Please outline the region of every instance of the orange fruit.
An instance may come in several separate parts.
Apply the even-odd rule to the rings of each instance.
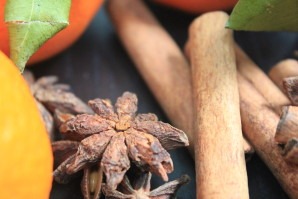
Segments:
[[[16,199],[48,199],[52,184],[53,159],[50,141],[33,97],[25,81],[17,68],[7,56],[0,51],[0,77],[1,81],[0,88],[0,173],[0,198],[7,199],[13,198]]]
[[[153,1],[172,7],[191,13],[200,13],[209,11],[220,10],[224,10],[232,8],[237,2],[237,0],[153,0]]]
[[[57,34],[52,38],[45,43],[29,60],[28,64],[36,63],[49,58],[61,52],[67,48],[77,40],[84,32],[95,15],[99,8],[102,4],[104,0],[72,0],[69,21],[69,26]],[[0,0],[0,49],[7,55],[9,55],[9,38],[8,31],[6,25],[4,21],[4,8],[6,0]]]

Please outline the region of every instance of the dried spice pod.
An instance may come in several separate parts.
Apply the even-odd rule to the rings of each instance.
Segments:
[[[75,117],[75,115],[68,113],[64,113],[60,111],[57,109],[56,109],[53,114],[54,122],[56,127],[59,129],[62,124],[71,119]]]
[[[151,191],[150,190],[150,182],[152,174],[150,172],[146,172],[141,174],[135,183],[133,187],[126,175],[125,177],[121,183],[120,190],[114,190],[105,185],[103,185],[103,191],[107,199],[126,199],[136,198],[159,199],[166,199],[175,198],[176,193],[181,186],[189,182],[190,178],[186,175],[181,176],[180,178],[169,182]]]
[[[79,145],[79,142],[75,141],[63,140],[59,140],[61,141],[56,141],[52,142],[52,150],[55,158],[54,159],[54,168],[56,168],[64,161],[68,158],[76,153]]]
[[[121,182],[126,172],[130,166],[129,158],[144,171],[150,171],[160,176],[165,180],[169,180],[167,174],[173,171],[173,164],[169,154],[166,150],[167,145],[171,149],[177,147],[188,146],[188,140],[184,132],[167,124],[158,122],[157,117],[153,114],[143,114],[137,115],[137,98],[135,94],[125,92],[117,101],[114,108],[108,100],[97,99],[89,101],[89,105],[96,114],[80,114],[64,122],[62,116],[60,129],[64,135],[70,133],[80,141],[80,144],[74,158],[67,160],[67,165],[63,162],[54,172],[55,180],[57,176],[72,175],[80,170],[85,169],[91,166],[100,164],[106,177],[107,186],[112,189],[116,189],[117,185]],[[151,124],[142,128],[142,122],[151,122]],[[170,147],[170,143],[180,143]],[[164,134],[161,136],[155,136],[155,135]],[[163,138],[161,143],[159,138]],[[161,132],[157,132],[159,128]]]
[[[32,93],[37,101],[37,104],[44,121],[51,140],[53,140],[54,134],[54,125],[53,118],[49,111],[53,113],[56,117],[55,122],[59,127],[62,122],[58,121],[61,120],[63,115],[63,120],[66,120],[66,113],[71,114],[88,113],[92,114],[93,112],[90,107],[81,100],[75,95],[69,91],[70,87],[69,85],[57,83],[59,78],[55,76],[48,76],[42,77],[36,80],[31,72],[26,70],[23,75],[25,79],[29,85]],[[59,113],[54,113],[57,111]],[[70,114],[69,117],[70,120]]]
[[[106,175],[108,186],[114,188],[112,189],[116,189],[117,185],[121,182],[125,174],[130,167],[130,160],[129,162],[127,147],[124,142],[125,141],[125,137],[122,132],[120,132],[111,139],[110,143],[106,149],[103,155],[101,163],[103,165],[104,171]]]
[[[40,89],[36,90],[35,95],[34,95],[36,99],[42,103],[52,112],[54,112],[56,108],[57,109],[63,112],[68,113],[76,114],[85,113],[92,113],[91,109],[81,100],[71,92],[60,89],[44,88],[46,89]]]
[[[56,76],[47,76],[39,78],[35,81],[33,74],[25,70],[24,77],[30,86],[30,88],[32,93],[38,101],[45,105],[52,113],[57,109],[63,112],[68,113],[76,114],[83,113],[92,113],[92,110],[81,100],[77,96],[70,92],[70,86],[66,84],[57,83],[59,78]]]
[[[81,140],[91,135],[98,133],[107,131],[113,129],[113,126],[115,126],[115,124],[113,121],[107,120],[97,115],[81,114],[68,120],[60,125],[59,130],[64,136],[68,136],[69,139]]]

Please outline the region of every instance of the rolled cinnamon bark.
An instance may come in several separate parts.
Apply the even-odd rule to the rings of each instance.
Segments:
[[[294,59],[287,59],[279,62],[271,68],[268,74],[268,75],[273,82],[278,86],[280,90],[284,92],[283,85],[282,81],[283,81],[284,78],[295,76],[298,76],[298,61]]]
[[[195,117],[195,135],[194,139],[196,172],[196,176],[197,198],[204,199],[232,199],[249,198],[248,189],[246,168],[243,149],[238,87],[236,73],[237,75],[233,36],[232,31],[224,28],[225,24],[228,19],[228,15],[223,12],[211,12],[200,16],[192,22],[189,32],[189,38],[190,60],[192,71],[192,76]]]
[[[240,105],[242,126],[246,137],[253,146],[257,153],[270,169],[290,198],[297,199],[298,193],[298,166],[288,164],[284,159],[282,155],[282,149],[276,144],[274,139],[275,133],[279,119],[276,113],[271,109],[266,100],[247,79],[242,76],[238,73],[238,81],[240,96]]]
[[[281,113],[282,106],[291,104],[289,100],[283,93],[257,65],[253,62],[239,46],[235,45],[236,56],[237,64],[237,68],[239,72],[255,86],[255,87],[263,96],[268,102],[270,106],[274,109],[277,114]]]

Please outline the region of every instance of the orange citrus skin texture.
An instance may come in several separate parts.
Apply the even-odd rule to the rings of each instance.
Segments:
[[[30,59],[28,63],[30,65],[44,60],[50,58],[66,49],[78,39],[84,32],[102,4],[104,0],[72,0],[70,15],[69,20],[69,26],[57,34],[43,45]],[[0,48],[5,54],[9,56],[9,37],[7,27],[4,21],[4,8],[6,0],[0,0]]]
[[[225,10],[233,8],[233,7],[237,2],[237,0],[153,0],[153,1],[172,7],[182,10],[186,12],[193,13],[193,14],[211,11],[218,10]]]
[[[0,170],[0,198],[7,199],[11,198],[18,199],[48,199],[52,184],[53,158],[50,141],[33,97],[25,81],[17,68],[6,55],[0,51],[0,77],[1,81],[0,86]]]

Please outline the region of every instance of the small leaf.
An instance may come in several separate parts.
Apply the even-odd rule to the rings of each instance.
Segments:
[[[7,0],[5,8],[5,21],[8,25],[10,45],[10,56],[12,60],[19,68],[22,73],[27,62],[31,55],[39,49],[42,45],[44,43],[53,36],[68,25],[68,19],[70,10],[71,0]]]
[[[298,31],[298,0],[243,0],[239,0],[232,13],[227,23],[226,27],[237,30],[260,31]]]

